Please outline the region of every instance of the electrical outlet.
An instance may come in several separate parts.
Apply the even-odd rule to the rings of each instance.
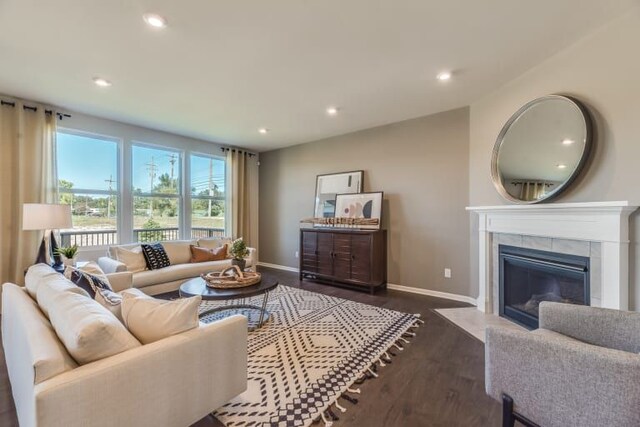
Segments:
[[[451,275],[451,269],[449,268],[445,268],[444,271],[444,276],[445,278],[449,278],[453,277]]]
[[[295,251],[295,257],[298,258],[299,258],[299,251]]]

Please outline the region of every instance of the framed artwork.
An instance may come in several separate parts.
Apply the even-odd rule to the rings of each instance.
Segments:
[[[335,211],[335,202],[337,194],[348,193],[360,193],[363,188],[363,176],[364,172],[361,170],[359,171],[354,171],[331,174],[318,175],[316,181],[316,189],[314,213],[314,217],[319,218],[330,218],[334,217]]]
[[[383,198],[383,192],[368,192],[370,193],[347,194],[337,194],[335,201],[335,218],[357,218],[378,219],[378,225],[362,225],[357,228],[366,229],[380,229],[381,225],[382,206]]]

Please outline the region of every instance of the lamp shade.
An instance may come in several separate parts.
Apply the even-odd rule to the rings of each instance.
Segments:
[[[23,230],[40,230],[59,229],[72,228],[72,223],[71,210],[69,205],[61,204],[39,204],[25,203],[23,206]]]

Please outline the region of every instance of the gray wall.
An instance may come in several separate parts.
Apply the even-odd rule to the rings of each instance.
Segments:
[[[263,153],[260,157],[260,261],[293,267],[299,266],[295,255],[299,242],[299,219],[312,217],[316,175],[337,172],[361,169],[365,171],[365,191],[385,191],[383,223],[388,232],[388,278],[390,283],[470,296],[475,296],[470,288],[468,251],[469,246],[468,215],[463,208],[468,204],[469,166],[469,109],[463,108],[314,142]],[[444,267],[452,268],[452,279],[444,279]]]
[[[551,93],[569,94],[583,101],[594,114],[597,131],[597,146],[589,168],[572,188],[556,201],[565,202],[626,200],[640,203],[640,192],[638,185],[640,174],[640,58],[637,51],[640,38],[640,7],[549,59],[484,99],[471,105],[469,199],[471,205],[493,205],[505,203],[496,192],[490,180],[490,160],[493,144],[501,128],[513,112],[529,100]],[[630,276],[632,282],[630,300],[636,310],[640,309],[640,216],[636,215],[631,219],[632,243],[630,248],[631,266]],[[471,217],[471,286],[473,295],[477,295],[478,274],[477,253],[477,218]]]

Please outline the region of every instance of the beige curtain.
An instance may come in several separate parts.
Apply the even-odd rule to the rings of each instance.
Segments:
[[[227,226],[233,238],[243,237],[248,246],[258,248],[258,160],[257,156],[237,149],[226,149],[227,179],[228,187],[231,191],[227,196],[227,210],[226,215],[228,219]]]
[[[47,203],[56,202],[57,196],[55,150],[56,124],[56,114],[45,114],[45,107],[31,102],[25,103],[30,107],[36,107],[36,111],[22,108],[26,105],[20,100],[1,99],[13,102],[15,106],[5,105],[0,106],[0,283],[9,282],[24,284],[24,269],[34,263],[42,236],[42,232],[22,231],[22,207],[24,203]]]

